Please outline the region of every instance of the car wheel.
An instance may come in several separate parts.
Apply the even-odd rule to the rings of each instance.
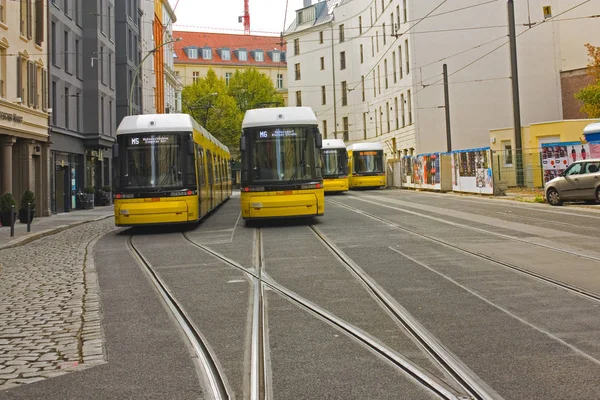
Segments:
[[[562,204],[562,202],[560,198],[560,196],[557,190],[553,188],[548,189],[548,190],[546,194],[546,198],[549,204],[553,206],[558,206]]]

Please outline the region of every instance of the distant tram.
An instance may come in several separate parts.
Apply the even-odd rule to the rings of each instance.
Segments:
[[[221,143],[187,114],[149,114],[125,117],[117,129],[117,145],[115,149],[117,153],[114,205],[115,225],[124,226],[171,224],[197,222],[208,214],[231,196],[231,177],[229,165],[230,155],[228,148]]]
[[[241,211],[243,220],[270,218],[304,217],[324,215],[324,198],[323,179],[320,167],[319,150],[322,146],[322,138],[318,128],[318,122],[314,113],[310,107],[278,107],[248,110],[243,119],[240,143],[241,157]]]
[[[323,145],[321,150],[322,172],[324,180],[324,188],[326,193],[331,192],[343,192],[349,190],[348,167],[348,158],[346,146],[343,140],[339,139],[331,139],[327,140],[323,140]]]
[[[351,173],[349,185],[350,189],[361,188],[378,188],[385,187],[385,176],[383,147],[378,143],[355,143],[348,146],[349,168]]]

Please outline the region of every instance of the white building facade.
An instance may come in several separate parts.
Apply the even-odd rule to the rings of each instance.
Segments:
[[[154,4],[152,1],[140,1],[140,7],[142,11],[140,28],[141,54],[142,58],[148,55],[148,57],[140,68],[140,74],[142,82],[142,114],[152,114],[156,113],[156,101],[155,97],[156,83],[156,77],[154,71],[154,55],[150,52],[156,47],[153,36]]]
[[[305,5],[287,31],[289,99],[290,105],[312,106],[319,120],[324,136],[342,138],[348,143],[362,141],[380,141],[389,157],[447,151],[443,74],[443,64],[447,64],[449,79],[449,102],[452,150],[489,146],[489,128],[513,126],[513,105],[506,1],[493,2],[424,0],[330,0]],[[600,35],[598,19],[585,17],[594,15],[595,0],[561,14],[580,3],[574,0],[531,0],[527,2],[515,1],[521,112],[522,125],[562,119],[561,70],[583,68],[587,63],[585,43],[597,41]],[[551,5],[551,15],[544,14],[544,6]]]
[[[182,85],[175,73],[174,66],[175,42],[163,46],[164,58],[164,101],[165,113],[182,113],[181,100]],[[163,3],[163,13],[162,20],[165,31],[163,41],[168,42],[173,41],[173,23],[176,22],[176,16],[168,1]]]

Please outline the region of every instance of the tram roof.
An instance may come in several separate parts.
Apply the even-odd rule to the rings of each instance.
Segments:
[[[336,149],[346,149],[346,145],[342,139],[324,139],[322,142],[322,147],[323,149],[327,148]]]
[[[280,126],[285,125],[317,125],[318,121],[311,107],[277,107],[273,108],[269,108],[253,109],[246,111],[242,125],[242,129],[254,127]]]
[[[378,142],[370,142],[368,143],[354,143],[347,147],[348,150],[351,151],[374,150],[383,150],[383,146]]]
[[[125,134],[140,133],[183,132],[196,130],[200,132],[211,141],[227,152],[229,152],[228,148],[203,127],[196,122],[189,114],[179,113],[171,114],[144,114],[124,117],[117,130],[117,135]]]

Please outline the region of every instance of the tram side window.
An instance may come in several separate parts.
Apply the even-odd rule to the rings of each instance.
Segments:
[[[187,164],[187,185],[190,186],[196,186],[196,172],[195,159],[194,155],[186,152]]]
[[[198,183],[199,185],[203,185],[205,184],[204,161],[204,149],[200,146],[198,146],[197,151],[197,161],[198,179]]]
[[[208,161],[208,180],[209,184],[213,184],[214,182],[213,160],[213,158],[212,154],[209,149],[206,156]]]

